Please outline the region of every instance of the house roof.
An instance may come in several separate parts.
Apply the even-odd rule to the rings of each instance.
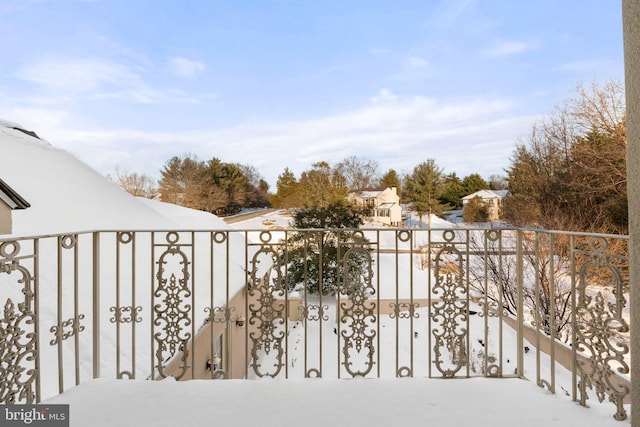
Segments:
[[[464,200],[469,200],[475,197],[479,197],[483,199],[489,199],[502,198],[506,196],[507,190],[499,190],[495,191],[491,190],[480,190],[476,192],[466,196],[461,199]]]
[[[0,200],[4,201],[11,209],[27,209],[31,205],[5,182],[0,178]]]
[[[229,228],[226,224],[214,215],[202,213],[194,213],[189,210],[158,203],[150,204],[135,198],[67,151],[56,148],[46,141],[35,137],[21,126],[0,119],[0,145],[2,149],[0,173],[5,185],[0,193],[12,208],[31,205],[28,209],[15,211],[12,217],[12,231],[14,235],[28,236],[79,231],[125,229],[123,230],[216,229]],[[7,189],[10,182],[12,191]]]
[[[361,198],[374,198],[378,196],[387,190],[393,189],[389,187],[385,187],[387,188],[366,188],[361,190],[351,191],[350,194],[353,194],[358,196]]]
[[[394,207],[395,203],[384,203],[378,206],[379,210],[381,207],[382,209]]]
[[[360,197],[365,198],[374,198],[378,196],[382,191],[372,190],[368,190],[366,191],[356,192]]]

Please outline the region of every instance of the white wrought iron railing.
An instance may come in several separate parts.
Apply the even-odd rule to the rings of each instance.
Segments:
[[[193,378],[324,377],[465,377],[478,376],[528,378],[552,392],[563,392],[584,406],[589,395],[614,403],[616,420],[627,418],[630,384],[627,237],[541,230],[481,229],[430,230],[381,228],[354,230],[95,231],[81,233],[0,239],[0,300],[4,304],[0,324],[0,403],[33,403],[93,378],[159,379],[170,375],[182,380]]]

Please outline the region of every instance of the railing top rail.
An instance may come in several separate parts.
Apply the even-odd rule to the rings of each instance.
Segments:
[[[417,228],[413,227],[388,227],[380,228],[372,227],[350,228],[291,228],[287,227],[267,229],[261,228],[218,228],[202,229],[198,228],[190,229],[186,228],[164,229],[104,229],[73,231],[55,233],[31,235],[20,235],[12,234],[0,237],[0,242],[51,238],[60,236],[77,235],[85,235],[97,233],[115,233],[122,232],[145,233],[168,233],[172,232],[181,233],[213,233],[276,232],[280,231],[293,232],[330,232],[385,231],[431,231],[435,232],[448,231],[484,231],[489,230],[512,231],[570,235],[584,237],[597,237],[629,240],[629,235],[558,230],[518,227],[505,227],[491,228],[462,226],[454,224],[450,227]]]

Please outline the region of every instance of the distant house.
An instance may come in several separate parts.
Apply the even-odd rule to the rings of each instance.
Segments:
[[[399,202],[400,201],[396,186],[391,188],[366,190],[350,192],[347,199],[356,207],[363,209],[365,219],[393,226],[400,226],[402,223],[402,209]]]
[[[463,204],[463,211],[470,200],[475,199],[473,198],[478,197],[489,206],[489,220],[492,221],[499,220],[503,204],[503,201],[507,194],[507,190],[481,190],[462,198]]]
[[[12,234],[12,210],[25,209],[31,205],[6,183],[0,178],[0,234]]]

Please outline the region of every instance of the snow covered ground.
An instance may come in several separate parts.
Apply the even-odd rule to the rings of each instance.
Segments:
[[[105,427],[109,426],[128,427],[150,426],[159,427],[220,425],[242,427],[259,425],[285,427],[370,426],[429,426],[466,427],[470,426],[521,427],[559,426],[566,427],[621,427],[630,423],[614,421],[610,412],[594,408],[585,408],[544,391],[530,382],[516,379],[502,380],[480,378],[457,380],[440,380],[420,378],[399,379],[351,379],[264,380],[256,381],[238,380],[177,382],[173,380],[157,381],[131,381],[99,380],[82,384],[44,403],[70,403],[71,426]]]

